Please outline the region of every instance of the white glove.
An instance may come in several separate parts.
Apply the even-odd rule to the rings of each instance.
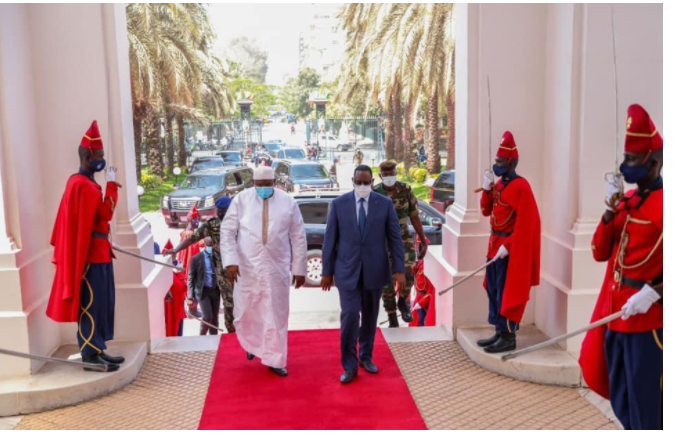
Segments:
[[[483,189],[489,192],[492,188],[494,183],[494,175],[492,171],[488,170],[486,170],[484,174]]]
[[[502,259],[508,256],[510,254],[504,245],[501,245],[499,248],[497,253],[493,259],[494,260],[498,259]]]
[[[106,181],[109,182],[116,182],[116,168],[112,166],[108,166],[106,169]]]
[[[645,284],[640,291],[630,297],[622,308],[624,312],[621,319],[626,320],[631,316],[638,314],[643,314],[647,312],[654,303],[661,299],[661,296],[649,285]]]
[[[419,303],[416,303],[412,309],[412,311],[416,311],[421,310],[421,305],[420,307]]]
[[[607,195],[605,200],[606,208],[607,210],[614,211],[611,205],[613,204],[613,198],[616,194],[621,193],[622,189],[621,184],[622,186],[621,179],[613,177],[607,179],[606,182]]]

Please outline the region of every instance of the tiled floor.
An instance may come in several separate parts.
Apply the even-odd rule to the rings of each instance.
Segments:
[[[429,429],[616,429],[615,425],[597,409],[579,395],[576,389],[538,385],[515,380],[489,372],[471,362],[455,341],[391,343],[390,346]],[[204,352],[166,353],[150,355],[136,381],[123,389],[108,396],[78,405],[47,412],[25,416],[15,429],[197,429],[215,355],[214,351]]]

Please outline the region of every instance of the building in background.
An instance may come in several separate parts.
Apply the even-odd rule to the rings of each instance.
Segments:
[[[338,17],[339,9],[334,5],[311,4],[313,12],[305,30],[300,33],[299,42],[299,69],[312,68],[320,74],[322,82],[329,82],[334,80],[340,72],[340,62],[344,49],[344,33],[340,27]]]

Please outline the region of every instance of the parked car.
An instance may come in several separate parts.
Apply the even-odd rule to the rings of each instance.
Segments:
[[[243,155],[241,151],[223,151],[216,154],[216,155],[222,158],[226,166],[243,166]]]
[[[308,258],[306,284],[310,286],[319,286],[321,281],[322,263],[322,254],[328,214],[331,202],[340,195],[347,191],[305,191],[293,195],[298,205],[304,220],[308,249]],[[426,236],[430,241],[431,245],[442,245],[442,226],[445,220],[443,215],[425,202],[418,201],[421,222]],[[415,230],[409,225],[410,232],[415,236]]]
[[[220,196],[227,195],[233,197],[246,188],[253,187],[253,170],[248,167],[222,167],[199,171],[188,175],[177,189],[162,198],[161,208],[165,221],[169,226],[187,223],[187,215],[195,204],[203,220],[216,216],[215,202]]]
[[[323,164],[316,162],[306,162],[300,161],[280,160],[275,168],[275,186],[288,192],[298,192],[302,190],[312,189],[333,188],[338,186],[337,181],[330,177],[329,173]]]
[[[434,208],[444,214],[446,208],[454,202],[455,194],[455,170],[448,170],[439,174],[438,178],[434,182],[430,192],[430,203]]]
[[[299,148],[285,148],[279,150],[276,154],[276,158],[283,160],[303,160],[307,159],[307,155],[303,149]]]
[[[284,142],[278,141],[271,141],[267,142],[264,142],[263,145],[268,153],[273,157],[276,157],[277,154],[279,150],[280,150],[286,146]]]
[[[344,141],[346,142],[341,142],[337,147],[337,151],[342,152],[346,152],[351,150],[354,149],[356,142],[354,141]]]
[[[192,174],[192,173],[208,169],[218,168],[225,167],[226,164],[220,156],[210,156],[206,157],[201,157],[195,158],[191,165],[188,173]]]
[[[362,149],[375,148],[377,147],[376,143],[372,140],[368,138],[364,139],[363,139],[356,142],[355,147],[358,148]]]

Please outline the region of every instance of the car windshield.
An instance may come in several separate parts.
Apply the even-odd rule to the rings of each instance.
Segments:
[[[212,160],[200,161],[194,162],[193,171],[197,171],[206,169],[222,167],[224,166],[224,161],[221,159],[210,159]]]
[[[291,159],[303,159],[306,157],[304,151],[300,149],[286,149],[284,152],[286,158]]]
[[[182,189],[206,188],[211,189],[223,189],[223,179],[222,175],[193,175],[187,177],[180,186],[181,190]]]
[[[221,155],[222,159],[226,162],[241,162],[241,156],[239,152],[234,152],[236,153],[229,153]]]
[[[281,145],[277,143],[268,143],[263,145],[269,151],[275,150],[279,150],[281,147]]]
[[[449,173],[441,173],[437,179],[434,184],[434,188],[454,189],[454,172]]]
[[[291,177],[301,179],[326,179],[329,177],[327,171],[323,165],[301,165],[297,166],[291,166]]]

